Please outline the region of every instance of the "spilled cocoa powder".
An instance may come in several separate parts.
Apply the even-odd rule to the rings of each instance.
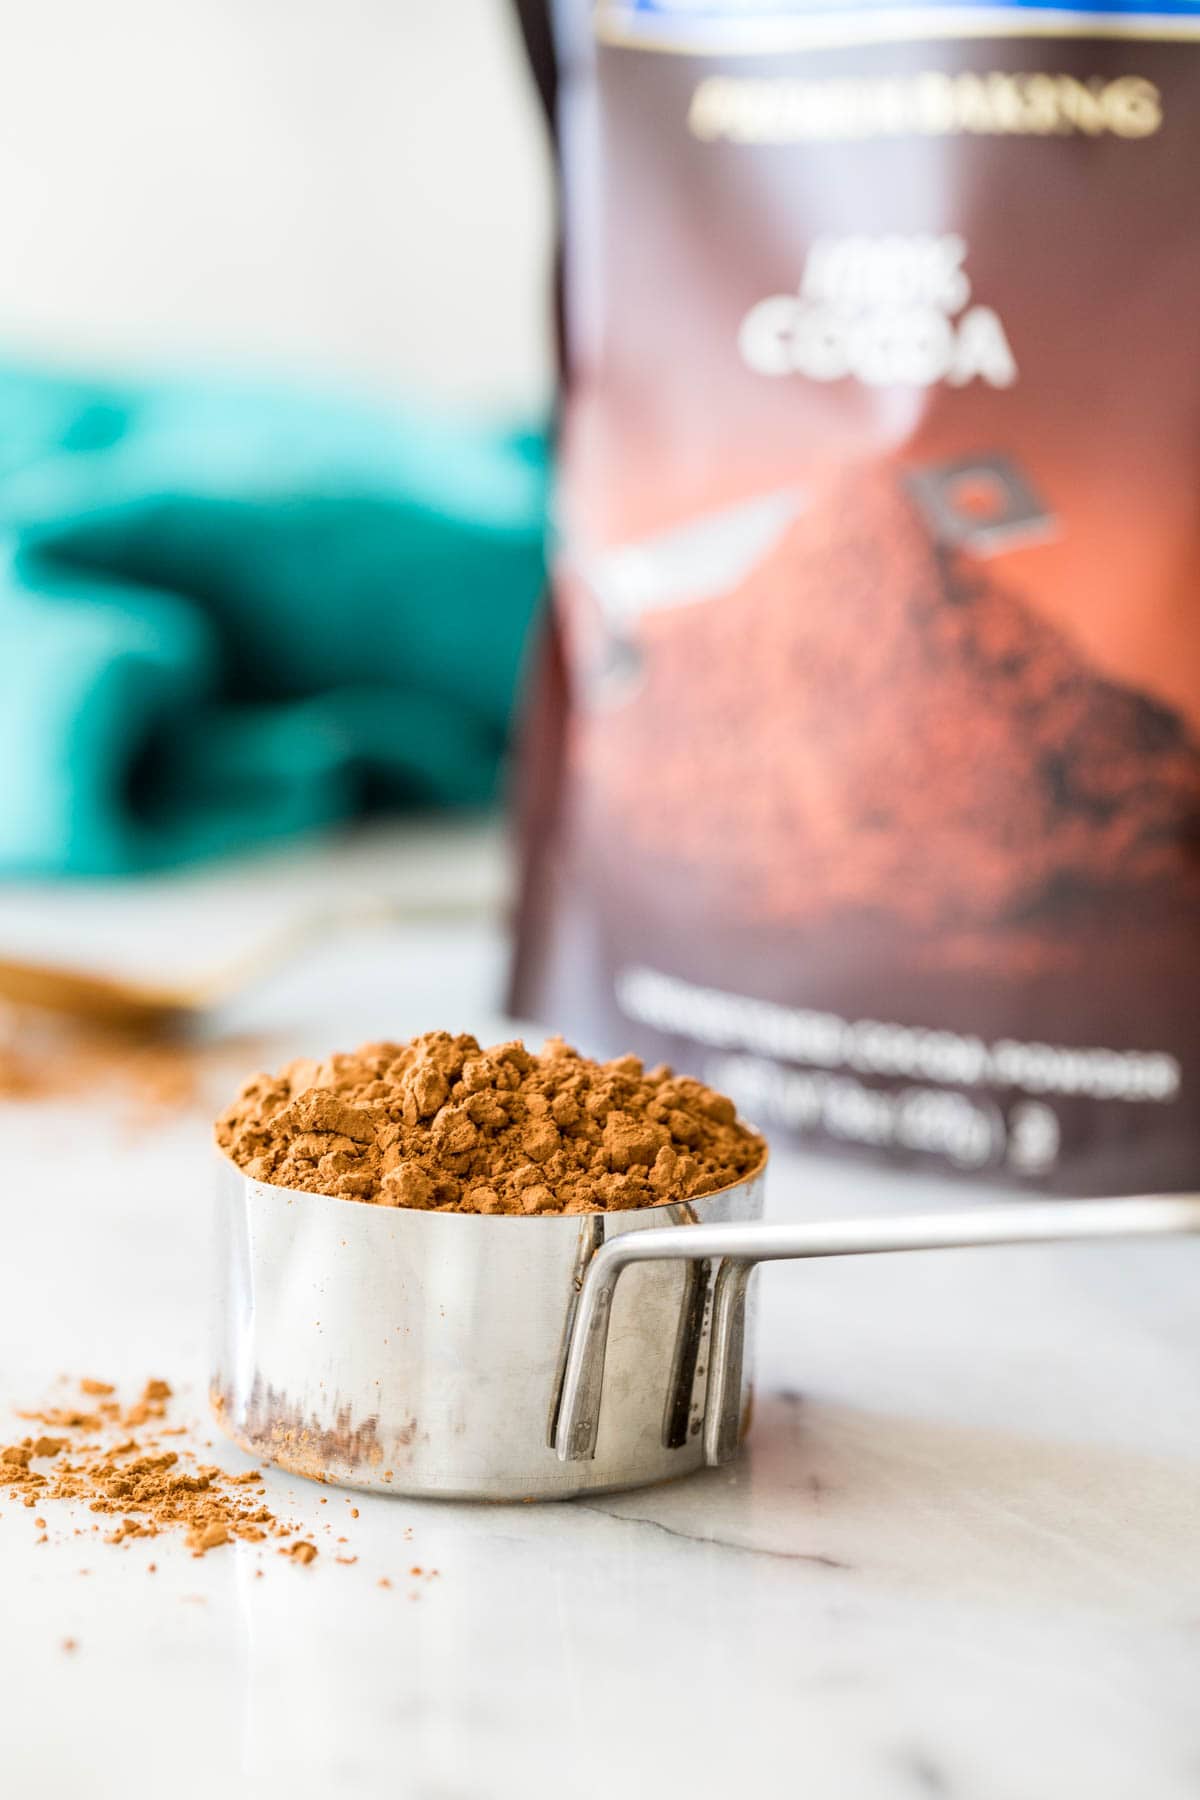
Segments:
[[[218,1145],[252,1178],[295,1189],[395,1207],[520,1215],[624,1210],[695,1198],[734,1183],[757,1169],[765,1156],[764,1141],[739,1121],[732,1100],[663,1066],[648,1070],[632,1055],[602,1064],[583,1057],[556,1037],[535,1054],[516,1040],[484,1050],[473,1036],[432,1031],[403,1044],[380,1042],[318,1062],[303,1060],[250,1080],[216,1127]]]
[[[180,1032],[134,1032],[24,1006],[0,1004],[0,1103],[36,1104],[97,1098],[118,1108],[122,1119],[134,1128],[159,1124],[198,1106],[250,1056],[261,1053],[261,1042],[244,1036],[202,1040]]]
[[[183,1437],[183,1429],[166,1424],[171,1390],[166,1381],[150,1379],[135,1403],[121,1405],[111,1384],[86,1378],[78,1383],[83,1405],[56,1405],[17,1414],[40,1429],[0,1449],[0,1486],[31,1511],[61,1501],[78,1503],[114,1521],[102,1539],[109,1546],[170,1531],[181,1534],[194,1555],[203,1555],[236,1539],[259,1543],[287,1538],[283,1551],[301,1564],[313,1561],[317,1548],[295,1525],[280,1520],[265,1504],[260,1470],[234,1474],[200,1462],[193,1451],[163,1441]],[[47,1542],[47,1520],[39,1515],[34,1522],[42,1533],[37,1542]]]

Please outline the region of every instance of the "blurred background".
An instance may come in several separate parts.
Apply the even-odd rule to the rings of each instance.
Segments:
[[[341,971],[338,1034],[405,1032],[499,1001],[507,862],[497,818],[512,711],[542,595],[547,421],[552,400],[550,156],[513,9],[495,0],[445,0],[435,8],[360,0],[333,9],[310,0],[213,0],[201,7],[123,0],[101,10],[54,0],[10,17],[0,87],[0,167],[8,257],[0,294],[0,755],[0,958],[175,987],[247,955],[251,969],[333,956],[355,932],[448,926],[455,967],[481,958],[447,1013],[444,984],[415,999],[411,965],[438,966],[425,936],[395,989],[380,979],[378,940],[359,956],[364,1018],[356,1020]],[[26,1012],[2,1008],[7,1086],[23,1093],[47,1076],[44,1056],[30,1060]],[[268,1024],[304,1032],[281,997]],[[21,996],[22,967],[4,991]]]
[[[350,383],[375,399],[419,393],[502,420],[539,418],[551,394],[547,274],[551,195],[544,137],[511,9],[500,0],[443,0],[435,7],[355,0],[333,7],[310,0],[206,0],[205,6],[118,0],[100,10],[75,0],[51,0],[6,18],[6,56],[0,74],[0,171],[5,199],[6,274],[0,295],[0,331],[7,354],[122,375],[196,364]]]

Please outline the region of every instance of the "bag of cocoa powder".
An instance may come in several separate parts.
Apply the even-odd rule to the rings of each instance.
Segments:
[[[1200,163],[1200,4],[821,4],[819,0],[617,0],[556,7],[557,83],[547,78],[563,168],[565,372],[553,627],[526,733],[522,805],[526,874],[512,1004],[603,1053],[633,1048],[695,1070],[775,1135],[1069,1191],[1195,1186],[1200,1175],[1200,250],[1194,183]],[[531,5],[525,28],[534,50],[551,40]]]

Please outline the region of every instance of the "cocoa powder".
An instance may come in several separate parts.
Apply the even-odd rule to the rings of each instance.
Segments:
[[[186,1032],[124,1030],[89,1020],[0,1002],[0,1104],[53,1103],[81,1099],[98,1100],[115,1108],[122,1122],[137,1129],[163,1122],[203,1104],[207,1095],[217,1094],[249,1056],[261,1054],[261,1043],[244,1035],[214,1038],[189,1036]]]
[[[736,1182],[758,1168],[766,1154],[763,1141],[738,1120],[732,1100],[663,1066],[647,1071],[635,1056],[597,1064],[553,1037],[537,1055],[515,1040],[484,1050],[474,1037],[433,1031],[404,1044],[376,1043],[318,1062],[296,1060],[276,1075],[255,1075],[216,1125],[217,1143],[250,1177],[277,1185],[382,1205],[495,1214],[543,1214],[622,1210],[695,1198]]]
[[[640,624],[645,676],[618,717],[602,708],[576,721],[574,780],[595,797],[601,841],[624,841],[661,892],[692,891],[721,916],[799,929],[859,917],[888,917],[945,945],[948,934],[989,931],[994,959],[997,934],[1082,915],[1116,893],[1139,910],[1173,904],[1192,922],[1200,893],[1200,744],[1179,714],[1089,667],[1072,640],[986,567],[936,546],[894,472],[855,470],[834,480],[740,589],[713,602],[649,615]]]
[[[201,1462],[193,1451],[161,1442],[184,1434],[165,1424],[171,1389],[165,1381],[151,1378],[136,1401],[123,1407],[110,1384],[85,1377],[77,1386],[88,1399],[87,1407],[57,1405],[17,1415],[50,1429],[0,1448],[0,1485],[32,1511],[56,1500],[86,1504],[89,1510],[114,1520],[103,1538],[109,1545],[174,1530],[197,1556],[238,1539],[260,1543],[270,1538],[288,1539],[283,1549],[302,1563],[317,1556],[316,1546],[263,1505],[264,1490],[258,1469],[235,1475]],[[34,1521],[45,1543],[45,1518]]]

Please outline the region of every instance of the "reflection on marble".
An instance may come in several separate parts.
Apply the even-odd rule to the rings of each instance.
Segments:
[[[197,1560],[166,1540],[112,1548],[75,1538],[55,1509],[49,1545],[34,1546],[33,1512],[0,1497],[0,1792],[15,1799],[118,1795],[151,1781],[176,1795],[502,1800],[560,1796],[804,1796],[806,1800],[1193,1800],[1200,1787],[1200,1243],[954,1253],[765,1271],[759,1391],[752,1441],[738,1465],[670,1486],[558,1506],[474,1507],[341,1494],[270,1473],[271,1505],[316,1525],[324,1554],[307,1570],[245,1544]],[[7,1108],[0,1400],[34,1401],[61,1371],[173,1380],[189,1417],[203,1420],[208,1152],[202,1114],[133,1135],[117,1120]],[[444,1020],[480,1024],[500,949],[484,925],[410,929],[380,982],[378,944],[346,944],[266,992],[248,1022],[306,1049]],[[773,1164],[774,1212],[809,1216],[962,1200],[954,1190],[781,1157]]]

